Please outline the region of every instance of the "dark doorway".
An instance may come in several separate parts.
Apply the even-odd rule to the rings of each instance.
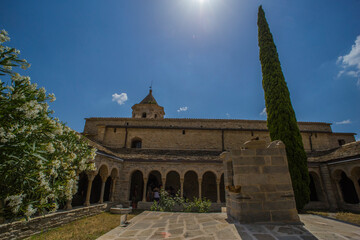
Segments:
[[[202,198],[205,198],[211,200],[211,202],[217,202],[217,188],[216,177],[214,173],[208,171],[203,175],[202,186]]]
[[[314,179],[312,175],[313,174],[309,174],[310,178],[310,186],[309,184],[310,192],[310,201],[319,201],[318,195],[316,189]]]
[[[73,207],[78,206],[82,206],[84,203],[86,199],[86,196],[88,184],[88,178],[85,172],[81,172],[79,176],[78,186],[78,190],[76,194],[73,197],[72,201],[72,205]]]
[[[166,179],[165,189],[171,196],[175,196],[178,191],[179,191],[181,186],[180,183],[180,176],[177,172],[173,171],[171,171],[167,174]]]
[[[92,186],[90,199],[90,203],[98,203],[100,199],[101,189],[101,187],[102,183],[101,178],[99,174],[97,174],[92,183]]]
[[[106,181],[105,185],[104,194],[104,202],[107,201],[111,200],[110,199],[111,186],[112,178],[109,176]]]
[[[146,196],[146,201],[150,202],[154,201],[154,195],[153,197],[154,190],[155,188],[160,189],[160,188],[162,184],[161,176],[160,172],[156,171],[151,171],[148,178],[147,186],[146,191],[147,189]]]
[[[131,184],[129,196],[129,201],[130,199],[133,203],[137,203],[137,202],[142,200],[143,192],[143,188],[144,184],[143,179],[143,175],[141,171],[137,170],[131,174]]]
[[[225,193],[224,178],[224,174],[221,175],[220,186],[220,200],[223,204],[226,200],[225,197]]]
[[[199,196],[199,192],[198,177],[195,171],[187,171],[184,177],[183,196],[184,198],[188,199],[193,200],[194,197],[198,198]]]
[[[359,201],[356,191],[355,187],[351,179],[348,178],[344,172],[341,173],[341,178],[339,182],[340,187],[342,192],[344,202],[352,204],[356,204],[360,202]]]

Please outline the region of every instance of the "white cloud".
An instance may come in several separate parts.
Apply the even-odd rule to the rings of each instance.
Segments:
[[[265,107],[260,114],[262,116],[267,116],[266,107]]]
[[[343,56],[339,56],[337,60],[337,64],[340,64],[343,69],[343,70],[339,71],[338,76],[339,77],[343,75],[344,73],[349,76],[357,78],[357,85],[360,86],[360,34],[356,39],[354,45],[352,45],[352,47],[351,51],[347,54]]]
[[[226,113],[226,117],[227,115],[228,119],[231,115],[228,113]]]
[[[128,97],[126,93],[122,93],[120,94],[114,93],[112,96],[112,101],[115,101],[120,105],[124,104],[128,99]]]
[[[335,122],[335,124],[340,125],[346,124],[350,124],[351,122],[351,121],[349,118],[348,120],[344,120],[339,122]]]
[[[188,110],[188,107],[184,106],[186,107],[181,107],[176,111],[179,112],[183,112]]]

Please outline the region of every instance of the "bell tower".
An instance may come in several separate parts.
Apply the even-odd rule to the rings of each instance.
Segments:
[[[152,89],[150,86],[149,94],[139,103],[132,106],[132,118],[136,118],[157,119],[163,119],[165,114],[164,109],[163,107],[158,105],[155,99],[152,94]]]

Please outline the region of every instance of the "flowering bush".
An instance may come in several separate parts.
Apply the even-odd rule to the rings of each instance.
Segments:
[[[72,198],[76,192],[78,176],[80,172],[88,170],[95,170],[95,164],[90,161],[94,159],[96,149],[89,147],[83,137],[52,116],[53,111],[48,109],[48,102],[55,101],[55,95],[47,94],[44,88],[38,88],[36,84],[30,82],[30,78],[13,72],[13,67],[19,66],[25,69],[30,66],[26,61],[18,58],[20,52],[16,49],[3,46],[3,43],[10,40],[6,31],[2,30],[0,34],[0,74],[8,78],[8,83],[0,81],[0,174],[1,178],[0,185],[0,211],[3,205],[3,216],[8,219],[16,217],[23,217],[28,218],[36,213],[40,214],[49,211],[56,211],[59,205]]]

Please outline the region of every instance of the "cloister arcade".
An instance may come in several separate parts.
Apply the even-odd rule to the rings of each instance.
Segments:
[[[360,210],[353,207],[357,207],[360,202],[360,164],[352,162],[353,163],[342,163],[334,164],[329,166],[324,164],[319,167],[309,169],[310,179],[310,203],[323,203],[323,206],[326,206],[332,202],[336,205],[336,208],[352,210]],[[322,174],[321,168],[325,169],[330,175]]]
[[[94,203],[102,203],[106,201],[114,202],[114,195],[116,183],[119,177],[119,172],[118,168],[114,167],[110,171],[108,165],[104,163],[99,167],[97,171],[91,172],[84,172],[80,173],[79,177],[78,188],[77,193],[73,197],[72,201],[67,201],[66,209],[70,209],[76,206],[88,206]]]
[[[215,203],[220,203],[225,202],[224,173],[219,174],[209,170],[204,172],[199,173],[193,170],[188,170],[183,173],[176,170],[169,170],[163,172],[159,170],[152,170],[146,174],[140,168],[132,171],[129,177],[129,182],[130,186],[128,195],[131,202],[152,202],[154,189],[159,188],[157,189],[164,188],[170,195],[174,195],[178,192],[181,197],[188,199],[192,199],[195,197],[208,199]]]

